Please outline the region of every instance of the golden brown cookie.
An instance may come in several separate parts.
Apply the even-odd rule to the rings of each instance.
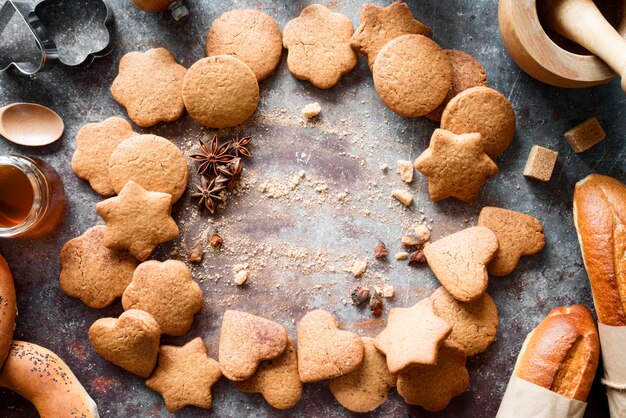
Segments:
[[[344,15],[330,11],[326,6],[319,4],[312,4],[303,9],[299,17],[295,18],[288,22],[283,31],[283,45],[288,51],[288,67],[293,76],[299,79],[308,81],[320,89],[328,89],[336,85],[342,76],[352,71],[358,63],[357,55],[350,46],[350,40],[354,31],[351,21]]]
[[[273,74],[279,64],[282,52],[282,38],[280,30],[272,17],[258,10],[250,9],[235,9],[227,12],[214,20],[207,36],[205,49],[207,56],[220,55],[231,55],[239,59],[249,66],[255,74],[259,82]]]
[[[184,335],[191,327],[194,315],[203,307],[203,296],[202,291],[198,285],[193,279],[190,270],[183,262],[175,260],[167,260],[163,262],[152,260],[141,263],[136,269],[131,282],[124,292],[122,299],[122,304],[125,310],[134,309],[144,310],[152,315],[158,323],[162,333],[174,336]]]
[[[415,168],[428,178],[428,190],[432,201],[439,201],[450,197],[454,197],[465,202],[472,202],[477,198],[481,186],[487,181],[498,173],[498,167],[482,150],[481,135],[476,133],[459,135],[440,129],[436,129],[431,138],[430,145],[416,160],[414,164]]]
[[[121,297],[125,289],[132,279],[133,273],[138,263],[136,259],[125,251],[106,248],[104,244],[105,225],[98,225],[89,229],[79,237],[70,240],[62,247],[60,255],[61,264],[60,285],[63,291],[68,295],[79,299],[88,306],[96,309],[103,308],[111,304],[116,298]]]
[[[155,247],[160,243],[168,241],[177,237],[180,232],[171,215],[172,198],[169,194],[157,192],[149,192],[133,181],[129,181],[120,192],[119,196],[107,199],[96,204],[96,209],[106,224],[104,239],[104,245],[109,248],[127,250],[136,258],[141,261],[147,259]]]
[[[480,226],[465,229],[443,238],[425,247],[424,252],[427,261],[431,269],[439,281],[454,298],[462,302],[471,302],[477,300],[486,292],[488,281],[487,266],[495,256],[498,249],[498,241],[495,235],[490,229]]]
[[[16,297],[13,279],[10,269],[5,259],[0,254],[0,299],[3,303],[0,303],[0,368],[5,361],[11,348],[11,344],[15,327],[15,321],[17,313]]]
[[[398,37],[388,42],[380,51],[376,59],[373,69],[374,85],[382,101],[393,111],[403,116],[412,117],[418,117],[426,115],[433,111],[442,103],[451,87],[452,83],[452,67],[444,51],[430,38],[420,35],[413,35],[409,34]]]
[[[267,402],[273,407],[280,410],[289,409],[293,407],[300,401],[302,393],[302,383],[300,380],[298,370],[298,363],[296,351],[291,341],[289,341],[286,351],[275,359],[262,362],[253,376],[247,380],[235,382],[235,385],[240,391],[248,393],[261,393]]]
[[[96,352],[107,360],[130,372],[142,377],[148,377],[152,372],[156,364],[161,334],[159,325],[149,313],[139,310],[133,309],[122,313],[119,318],[102,318],[93,323],[89,330],[89,339]]]
[[[401,1],[396,1],[385,8],[377,5],[366,3],[361,6],[360,25],[355,32],[350,41],[352,48],[362,54],[367,55],[370,70],[373,68],[377,55],[384,45],[391,40],[403,35],[410,34],[416,34],[429,37],[432,32],[430,28],[414,18],[408,5]]]
[[[418,405],[431,412],[437,412],[446,408],[453,397],[460,395],[469,388],[469,374],[466,368],[466,355],[462,346],[448,340],[440,347],[437,364],[429,367],[414,368],[398,375],[397,390],[407,404]]]
[[[125,140],[117,146],[111,155],[108,163],[109,171],[109,178],[116,192],[119,193],[129,180],[133,180],[147,190],[171,194],[173,202],[177,201],[185,191],[188,181],[188,168],[186,160],[180,149],[169,140],[155,135],[138,135]]]
[[[244,122],[253,114],[257,107],[259,99],[259,89],[257,79],[253,71],[242,61],[230,55],[219,55],[201,59],[190,67],[184,79],[182,90],[184,103],[191,117],[205,127],[222,129],[235,126]]]
[[[207,409],[211,408],[212,402],[211,388],[222,376],[219,363],[209,357],[203,340],[199,337],[190,341],[183,346],[176,346],[164,345],[159,348],[158,366],[150,378],[146,381],[146,385],[163,396],[168,411],[174,412],[188,405],[192,405]]]
[[[82,127],[76,135],[76,149],[72,158],[72,169],[77,176],[88,181],[95,192],[103,196],[108,197],[115,195],[116,193],[109,179],[109,159],[115,148],[127,138],[138,135],[127,121],[118,117],[111,117],[99,123],[89,123]]]
[[[298,366],[301,381],[305,383],[318,381],[342,376],[356,369],[362,364],[364,355],[364,347],[362,339],[355,333],[339,330],[337,321],[329,312],[319,309],[307,313],[301,320],[298,326]]]
[[[440,121],[443,111],[448,103],[457,95],[461,92],[472,87],[483,86],[487,86],[487,79],[485,71],[482,65],[474,58],[465,52],[457,50],[445,50],[446,55],[452,66],[453,75],[452,86],[443,102],[432,112],[425,116],[434,121]]]
[[[449,339],[463,346],[468,357],[484,352],[491,344],[495,340],[498,327],[498,313],[496,305],[492,298],[486,293],[474,302],[459,302],[448,293],[445,288],[441,287],[430,296],[435,314],[452,326],[452,332]]]
[[[123,56],[120,62],[118,75],[114,81],[111,90],[114,99],[120,104],[125,107],[131,120],[141,127],[149,127],[161,122],[171,122],[177,120],[183,115],[184,107],[181,92],[183,78],[187,72],[186,68],[179,64],[169,51],[164,48],[157,48],[142,52],[130,52]]]
[[[420,301],[410,308],[392,308],[389,313],[387,326],[374,340],[375,347],[386,354],[389,371],[394,374],[418,366],[429,366],[437,363],[437,353],[440,345],[449,335],[452,329],[450,325],[434,314],[430,299],[426,298]]]
[[[329,388],[336,400],[347,409],[354,412],[361,413],[371,412],[384,403],[387,399],[388,390],[396,385],[396,376],[392,375],[388,370],[385,356],[378,351],[373,343],[374,339],[367,337],[362,337],[364,345],[364,356],[363,363],[356,369],[346,375],[335,378],[328,381]]]
[[[495,234],[499,244],[499,248],[494,258],[488,266],[488,273],[494,276],[504,276],[512,273],[518,263],[521,256],[533,255],[541,251],[545,244],[545,237],[543,233],[543,226],[540,221],[529,215],[514,211],[495,207],[484,207],[481,211],[478,220],[478,225],[491,229]]]
[[[480,86],[470,88],[461,92],[450,101],[444,110],[441,119],[441,128],[458,134],[475,133],[480,133],[483,151],[492,158],[496,157],[509,147],[515,134],[516,124],[516,118],[514,110],[509,101],[500,93],[488,87]]]
[[[219,360],[224,376],[233,381],[240,381],[250,378],[255,372],[262,361],[274,359],[279,356],[286,350],[288,342],[288,334],[283,326],[270,320],[244,312],[228,310],[224,314],[220,333]]]

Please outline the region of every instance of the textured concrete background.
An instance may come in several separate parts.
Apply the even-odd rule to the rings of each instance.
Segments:
[[[378,100],[365,59],[335,87],[325,92],[293,78],[286,68],[286,54],[276,75],[261,83],[261,103],[256,115],[242,127],[220,133],[224,138],[241,133],[254,136],[254,156],[246,165],[242,190],[214,219],[226,242],[222,252],[208,253],[202,265],[192,268],[205,293],[205,303],[188,335],[163,341],[179,344],[202,335],[212,356],[216,355],[221,315],[227,307],[253,312],[281,322],[295,338],[296,324],[307,310],[322,307],[334,313],[344,328],[374,337],[383,327],[388,308],[413,304],[437,288],[437,281],[427,268],[413,269],[391,258],[388,262],[371,262],[363,282],[380,283],[382,276],[396,287],[396,297],[386,302],[384,319],[372,319],[369,312],[344,303],[358,282],[342,269],[354,258],[369,258],[377,236],[387,243],[392,255],[398,248],[398,238],[423,215],[432,222],[434,239],[474,224],[481,206],[495,205],[533,214],[545,223],[547,246],[540,255],[524,259],[512,276],[491,279],[489,290],[500,311],[498,338],[488,351],[468,361],[472,386],[438,417],[494,417],[525,335],[554,307],[576,303],[593,306],[570,215],[574,183],[593,171],[626,180],[623,135],[626,125],[622,114],[626,102],[617,82],[587,90],[564,90],[543,85],[527,76],[508,58],[498,34],[496,1],[426,0],[409,2],[415,16],[433,28],[433,38],[445,48],[461,49],[475,56],[485,66],[491,86],[508,96],[518,115],[518,133],[511,147],[496,160],[502,172],[484,187],[477,203],[466,205],[452,200],[434,204],[428,198],[425,179],[419,174],[410,189],[417,198],[412,210],[405,209],[388,197],[392,188],[403,187],[393,168],[397,159],[414,159],[426,146],[436,124],[424,119],[408,119],[395,115]],[[63,243],[100,221],[93,206],[101,199],[69,169],[76,131],[84,124],[126,114],[113,100],[109,91],[120,57],[126,52],[164,46],[187,67],[204,56],[204,38],[213,19],[231,8],[256,7],[273,16],[281,28],[310,2],[299,1],[190,1],[191,20],[177,25],[167,16],[148,15],[134,8],[129,1],[109,1],[116,15],[114,52],[83,69],[56,68],[31,78],[0,74],[0,105],[18,101],[33,101],[52,107],[65,119],[66,131],[61,141],[40,149],[24,148],[0,141],[0,153],[18,153],[43,157],[63,175],[69,198],[69,211],[59,232],[39,240],[0,241],[0,248],[12,267],[18,292],[19,316],[15,337],[47,346],[67,361],[97,403],[104,417],[168,416],[160,396],[145,387],[143,380],[119,369],[95,355],[87,339],[87,329],[99,317],[120,315],[120,302],[98,312],[63,294],[58,285],[59,251]],[[276,413],[257,395],[241,394],[224,378],[214,388],[213,416],[227,417],[250,416],[351,416],[332,397],[324,383],[306,385],[302,401],[290,413]],[[175,207],[174,215],[181,225],[182,237],[157,249],[153,259],[185,258],[186,249],[210,229],[206,212],[199,215],[188,192]],[[561,133],[595,114],[607,131],[607,140],[582,155],[573,154]],[[526,180],[521,174],[527,154],[534,143],[560,151],[554,178],[546,184]],[[196,140],[213,134],[186,116],[178,122],[143,130],[170,138],[187,154],[196,148]],[[0,391],[1,416],[37,416],[29,403],[12,393]],[[372,416],[431,416],[419,407],[407,407],[392,389],[389,400]],[[587,417],[607,417],[606,396],[597,381],[587,409]],[[241,289],[230,284],[232,264],[247,261],[252,269],[250,283]],[[320,122],[304,125],[298,111],[311,101],[319,101],[324,109]],[[261,192],[261,184],[285,184],[302,169],[307,175],[295,191]],[[358,24],[360,1],[340,0],[328,4]],[[206,416],[206,411],[190,407],[178,412],[177,417]],[[393,167],[385,176],[378,167],[383,162]],[[345,203],[337,202],[336,194],[349,191]],[[329,189],[322,194],[314,189],[324,183]]]

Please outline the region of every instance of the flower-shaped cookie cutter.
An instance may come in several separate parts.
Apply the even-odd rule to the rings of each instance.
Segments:
[[[31,75],[48,68],[52,62],[57,61],[69,67],[78,67],[91,64],[94,59],[107,55],[112,49],[112,33],[113,13],[104,0],[41,0],[32,11],[27,3],[22,1],[7,0],[0,11],[0,37],[10,38],[11,33],[5,33],[10,20],[17,14],[21,19],[19,23],[25,25],[34,38],[40,53],[40,57],[32,62],[23,62],[10,61],[4,68],[0,68],[0,72],[14,68],[26,75]],[[68,40],[49,28],[55,25],[49,19],[65,19],[61,24],[56,25],[65,29],[65,33],[81,33],[76,28],[81,13],[90,19],[88,24],[92,25],[91,19],[100,18],[95,24],[102,25],[102,30],[89,33],[91,39],[93,38],[90,49],[85,51],[65,50],[62,46]],[[75,46],[83,47],[83,43],[74,39]]]

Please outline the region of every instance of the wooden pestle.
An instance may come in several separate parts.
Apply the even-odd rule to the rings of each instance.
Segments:
[[[544,0],[544,5],[543,9],[548,25],[559,34],[579,44],[600,58],[616,72],[622,79],[622,88],[626,93],[626,40],[607,21],[592,0]],[[626,1],[621,1],[626,8]]]

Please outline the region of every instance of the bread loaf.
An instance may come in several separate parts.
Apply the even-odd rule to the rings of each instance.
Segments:
[[[574,194],[574,221],[577,231],[583,259],[590,280],[596,311],[600,323],[613,326],[626,326],[626,185],[611,177],[593,174],[577,183]]]
[[[599,340],[594,320],[588,309],[580,305],[575,305],[571,307],[560,307],[552,310],[542,322],[527,336],[518,357],[514,372],[515,376],[570,398],[585,401],[592,385],[599,359]]]

